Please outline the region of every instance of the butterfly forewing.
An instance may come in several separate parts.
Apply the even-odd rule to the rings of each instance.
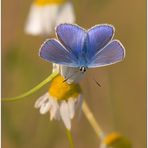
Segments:
[[[92,60],[91,58],[111,40],[114,34],[114,27],[110,25],[104,24],[100,25],[97,25],[88,30],[87,41],[87,55],[88,59]]]
[[[85,35],[86,34],[85,30],[77,25],[67,24],[63,24],[59,25],[56,29],[57,35],[60,41],[70,53],[74,54],[74,55],[77,59],[78,61],[79,55],[80,55],[84,45]]]
[[[45,41],[41,47],[39,52],[39,56],[46,60],[47,61],[59,64],[61,64],[66,66],[77,67],[77,63],[75,62],[77,62],[75,58],[62,44],[58,41],[54,39],[49,40]]]
[[[50,62],[51,62],[63,65],[70,67],[86,67],[91,68],[96,67],[100,67],[112,64],[119,62],[123,59],[125,55],[125,51],[124,48],[120,42],[120,41],[116,40],[112,40],[115,30],[114,32],[114,27],[111,25],[104,24],[102,25],[98,25],[93,27],[87,31],[77,25],[69,24],[60,24],[56,29],[57,35],[60,42],[54,39],[49,40],[44,43],[41,47],[40,52],[40,56],[46,60]]]

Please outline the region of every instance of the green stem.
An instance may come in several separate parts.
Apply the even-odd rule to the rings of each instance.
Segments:
[[[82,107],[82,109],[87,119],[91,125],[98,137],[99,135],[100,139],[104,138],[104,133],[100,126],[97,122],[93,114],[85,101],[84,100]]]
[[[58,73],[56,72],[53,73],[48,77],[40,83],[30,90],[25,93],[15,97],[9,98],[4,98],[0,101],[5,101],[3,102],[10,101],[14,101],[22,99],[25,97],[26,97],[32,94],[38,90],[53,79],[54,78],[56,77]]]
[[[74,148],[74,144],[73,140],[72,135],[69,129],[66,129],[66,132],[70,146],[70,148]]]

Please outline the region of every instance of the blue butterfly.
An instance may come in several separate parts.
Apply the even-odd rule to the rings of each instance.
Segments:
[[[77,25],[69,24],[61,24],[57,26],[56,31],[59,41],[56,39],[50,39],[44,42],[40,49],[39,54],[39,56],[46,60],[47,61],[54,63],[60,64],[65,66],[79,68],[82,73],[84,73],[85,72],[87,68],[92,68],[105,66],[113,64],[119,62],[123,60],[125,56],[125,50],[123,46],[120,41],[116,40],[113,40],[113,38],[115,30],[113,26],[111,25],[105,24],[97,25],[93,27],[88,30],[86,30]]]

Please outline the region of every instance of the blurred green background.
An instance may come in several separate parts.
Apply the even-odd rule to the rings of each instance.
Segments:
[[[96,24],[106,23],[113,24],[116,29],[115,38],[119,39],[123,44],[125,46],[127,55],[124,61],[120,63],[106,67],[96,69],[92,69],[87,72],[87,76],[83,79],[81,84],[83,90],[84,96],[96,118],[105,132],[108,133],[114,131],[118,131],[130,139],[134,148],[146,148],[146,0],[99,0],[73,0],[78,24],[85,28],[88,28]],[[45,78],[51,73],[51,65],[38,57],[38,50],[45,37],[34,37],[24,34],[24,26],[32,0],[19,1],[19,0],[8,1],[10,0],[2,0],[2,97],[9,97],[18,95],[28,90],[37,84]],[[34,109],[34,103],[36,99],[47,91],[48,85],[33,95],[20,101],[16,102],[2,103],[2,148],[30,148],[34,147],[39,148],[68,148],[69,146],[63,124],[55,121],[51,122],[49,120],[49,115],[40,115],[38,110]],[[76,148],[98,148],[100,143],[93,130],[87,121],[83,113],[80,120],[74,119],[72,126],[72,131]],[[99,88],[92,80],[92,76],[103,86]]]

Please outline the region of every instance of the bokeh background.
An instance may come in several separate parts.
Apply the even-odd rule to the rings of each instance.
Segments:
[[[117,131],[129,138],[134,148],[146,148],[146,0],[81,0],[82,1],[73,0],[75,10],[77,19],[77,23],[85,28],[88,28],[96,24],[106,23],[113,24],[116,29],[115,38],[119,39],[123,44],[125,46],[127,55],[124,61],[120,63],[106,67],[90,70],[88,71],[86,76],[81,83],[84,95],[85,98],[100,125],[106,133]],[[18,95],[30,89],[48,76],[51,72],[51,65],[38,57],[38,49],[46,37],[37,37],[26,35],[24,32],[24,26],[32,0],[23,0],[25,1],[15,0],[11,1],[7,0],[2,0],[2,97],[10,97]],[[68,148],[69,146],[65,131],[63,124],[55,121],[51,122],[49,120],[49,115],[40,115],[38,111],[34,107],[34,101],[48,90],[48,85],[47,85],[31,96],[16,102],[2,103],[2,148],[30,148],[34,147],[39,148]],[[77,118],[73,121],[72,132],[76,148],[98,148],[100,143],[93,130],[83,114],[78,122]],[[92,80],[93,76],[103,87],[98,87]]]

